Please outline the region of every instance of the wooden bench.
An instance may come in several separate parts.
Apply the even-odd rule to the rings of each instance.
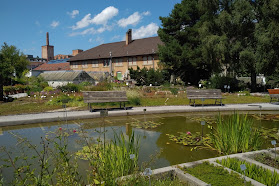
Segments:
[[[91,112],[95,111],[93,110],[91,104],[94,103],[105,103],[116,102],[120,102],[120,109],[122,101],[124,103],[124,107],[122,108],[126,109],[125,105],[125,101],[126,103],[128,101],[127,96],[125,91],[84,91],[82,92],[83,94],[84,102],[87,103],[88,103],[88,107],[90,111]]]
[[[219,89],[186,89],[187,97],[190,101],[189,103],[191,106],[192,100],[195,107],[195,100],[197,99],[201,99],[203,102],[206,99],[215,99],[215,105],[218,101],[222,107],[222,99],[223,99],[221,94],[221,90]],[[202,104],[203,106],[203,103]]]
[[[267,89],[270,96],[270,102],[272,102],[274,100],[279,101],[279,89]]]

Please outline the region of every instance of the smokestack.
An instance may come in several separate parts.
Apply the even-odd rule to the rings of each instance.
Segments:
[[[47,31],[46,36],[46,44],[48,47],[49,43],[49,33]]]
[[[126,33],[126,45],[130,44],[132,40],[132,29],[129,29]]]

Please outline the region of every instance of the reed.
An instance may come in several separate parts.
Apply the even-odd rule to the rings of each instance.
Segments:
[[[262,145],[263,141],[260,133],[258,129],[253,128],[253,119],[248,118],[247,114],[245,115],[241,115],[236,112],[225,119],[219,114],[217,121],[217,125],[216,129],[212,128],[210,136],[215,149],[221,153],[228,154],[244,152],[255,150],[258,150]]]
[[[116,177],[121,177],[136,172],[138,169],[138,164],[139,142],[139,137],[134,136],[134,132],[127,140],[122,133],[118,134],[114,132],[114,139],[104,145],[99,146],[96,150],[100,151],[97,154],[97,158],[92,158],[89,160],[91,165],[96,172],[96,173],[92,175],[94,181],[97,180],[100,182],[104,182],[107,185],[114,185]]]

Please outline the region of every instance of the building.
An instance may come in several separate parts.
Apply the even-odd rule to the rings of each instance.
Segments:
[[[49,44],[49,34],[47,31],[46,36],[46,45],[44,46],[42,46],[42,58],[47,59],[45,60],[49,61],[54,59],[54,46],[50,45]]]
[[[54,71],[62,71],[71,70],[70,67],[69,61],[68,63],[67,60],[69,59],[63,59],[59,60],[54,60],[50,61],[47,63],[45,63],[39,66],[32,70],[32,76],[37,76],[45,72]]]
[[[72,55],[68,54],[70,55],[59,54],[54,56],[55,61],[57,59],[65,59],[70,58],[77,55],[78,54],[84,51],[80,49],[76,49],[72,51]]]
[[[87,82],[91,82],[89,83],[95,84],[95,81],[92,76],[91,76],[87,73],[84,71],[50,71],[40,74],[40,75],[44,80],[48,82],[48,85],[54,88],[56,88],[59,86],[63,86],[68,84],[69,83],[73,83],[78,84],[86,81]]]
[[[104,44],[98,46],[80,53],[73,57],[69,59],[71,69],[74,70],[95,71],[102,72],[109,72],[112,76],[116,76],[118,80],[127,79],[129,74],[129,68],[136,69],[138,65],[141,68],[152,68],[157,69],[159,60],[157,52],[158,50],[158,46],[163,44],[159,37],[152,37],[141,39],[132,40],[132,31],[133,30],[129,29],[126,34],[126,40],[119,42]]]

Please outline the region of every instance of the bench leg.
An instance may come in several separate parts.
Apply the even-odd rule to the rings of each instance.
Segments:
[[[89,104],[89,110],[90,112],[94,112],[94,108],[93,110],[91,103],[87,103]]]
[[[124,104],[124,110],[127,110],[125,106],[125,101]]]
[[[195,106],[195,98],[194,100],[194,108]]]

